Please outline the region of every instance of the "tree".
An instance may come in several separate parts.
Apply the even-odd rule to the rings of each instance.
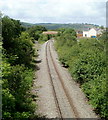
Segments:
[[[68,28],[64,30],[66,31],[63,32],[63,34],[70,34],[72,36],[76,36],[76,33],[74,29]]]
[[[13,57],[13,55],[16,56],[16,60],[14,60],[14,63],[17,64],[26,64],[24,65],[29,66],[32,61],[33,56],[34,54],[34,50],[33,45],[34,47],[32,40],[33,42],[33,38],[29,36],[30,35],[26,32],[22,32],[20,36],[20,37],[15,39],[13,45],[14,43],[14,47],[12,48],[11,48],[10,52],[11,52]]]
[[[2,31],[3,41],[3,47],[6,49],[8,49],[11,45],[12,47],[11,42],[15,34],[14,30],[15,28],[14,22],[8,17],[6,15],[2,20],[2,29],[3,33]]]
[[[13,47],[13,42],[14,38],[20,37],[19,36],[21,33],[21,26],[20,21],[11,19],[7,16],[4,16],[2,19],[2,29],[3,43],[3,47],[7,50],[8,50]]]
[[[104,29],[104,26],[99,27],[102,29]]]
[[[40,34],[44,31],[46,31],[46,28],[43,26],[32,26],[34,27],[30,27],[28,30],[28,32],[32,38],[33,36],[35,40],[38,40],[40,36],[39,34]]]

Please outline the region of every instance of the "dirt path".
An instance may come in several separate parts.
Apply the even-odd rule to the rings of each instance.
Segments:
[[[60,63],[59,63],[57,54],[53,46],[53,40],[51,40],[42,45],[39,51],[39,56],[38,60],[42,61],[38,64],[38,65],[40,69],[37,73],[37,77],[36,84],[38,87],[36,90],[39,97],[38,100],[38,113],[44,115],[49,118],[98,118],[92,110],[92,107],[89,105],[88,104],[86,99],[83,93],[79,87],[72,79],[67,69],[63,68]]]

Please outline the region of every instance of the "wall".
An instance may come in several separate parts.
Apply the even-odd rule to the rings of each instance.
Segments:
[[[93,28],[88,31],[83,31],[83,37],[86,37],[97,36],[97,33],[95,29]]]

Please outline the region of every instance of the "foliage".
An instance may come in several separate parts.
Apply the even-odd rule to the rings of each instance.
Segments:
[[[8,120],[6,119],[13,120],[23,120],[28,119],[26,120],[35,119],[39,116],[35,113],[36,108],[36,104],[33,103],[33,97],[32,99],[31,89],[33,82],[34,74],[34,70],[32,66],[31,67],[31,62],[33,62],[33,58],[35,54],[34,43],[33,45],[34,39],[33,37],[30,37],[29,33],[26,31],[23,30],[25,29],[21,26],[20,21],[16,20],[10,18],[5,16],[5,17],[2,18],[3,30],[3,49],[1,46],[2,44],[1,40],[0,42],[0,62],[2,56],[2,66],[0,63],[0,65],[2,69],[2,92],[3,98],[2,96],[3,101],[2,104],[3,112],[2,110],[3,116],[3,120]],[[0,36],[0,41],[1,39],[2,40],[1,34]],[[2,54],[1,52],[2,50]]]
[[[34,47],[32,40],[34,39],[32,38],[31,38],[27,32],[22,32],[19,38],[16,38],[13,42],[13,46],[14,47],[10,48],[9,53],[10,51],[9,55],[11,54],[10,58],[9,56],[9,61],[11,61],[12,64],[26,64],[24,65],[29,66],[33,58],[35,50],[34,52],[34,50],[33,45]]]
[[[43,43],[49,40],[51,37],[50,35],[42,34],[41,33],[39,40],[38,38],[39,43]]]
[[[56,43],[56,49],[57,49],[60,56],[59,55],[60,60],[62,63],[63,64],[65,65],[63,66],[68,66],[67,61],[68,63],[69,56],[71,55],[71,51],[70,53],[69,48],[71,48],[75,43],[76,45],[77,40],[76,39],[76,34],[74,30],[72,29],[60,29],[60,30],[57,37],[56,38],[57,42]]]
[[[18,117],[19,119],[26,118],[30,118],[32,114],[33,110],[34,112],[34,107],[32,101],[31,94],[29,93],[30,89],[32,86],[33,75],[33,71],[23,66],[15,65],[17,66],[10,66],[10,64],[4,60],[3,61],[2,68],[3,68],[2,72],[3,86],[3,98],[2,96],[3,102],[3,118],[6,119],[14,119],[16,120]]]
[[[105,54],[106,48],[105,50],[106,36],[105,38],[106,33],[103,33],[103,34],[100,38],[96,39],[91,38],[85,39],[80,39],[79,42],[76,42],[76,40],[72,40],[73,36],[70,36],[72,35],[67,33],[69,33],[69,29],[68,32],[64,29],[61,29],[59,32],[58,36],[56,37],[56,41],[55,45],[58,52],[60,61],[64,64],[64,66],[68,67],[71,74],[75,81],[76,81],[79,83],[80,83],[82,89],[86,95],[89,100],[89,101],[93,106],[95,111],[103,118],[108,118],[108,93],[106,77],[106,65],[107,67],[106,60],[106,52]],[[75,38],[75,33],[74,36]]]
[[[19,37],[19,36],[21,33],[22,28],[20,22],[17,20],[12,19],[7,16],[4,16],[2,19],[2,29],[3,43],[3,47],[7,50],[14,45],[12,43],[14,38]]]
[[[44,31],[46,31],[46,28],[42,26],[32,26],[34,27],[30,27],[28,30],[29,35],[35,39],[36,40],[38,40],[40,36],[40,34]]]

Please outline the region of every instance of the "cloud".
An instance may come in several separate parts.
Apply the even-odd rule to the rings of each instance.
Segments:
[[[105,15],[106,11],[105,8],[105,4],[106,0],[74,0],[76,1],[70,0],[0,0],[0,8],[3,13],[11,17],[16,19],[20,19],[22,21],[31,22],[35,23],[38,22],[50,22],[67,23],[79,22],[83,23],[83,22],[99,24],[105,24]]]

